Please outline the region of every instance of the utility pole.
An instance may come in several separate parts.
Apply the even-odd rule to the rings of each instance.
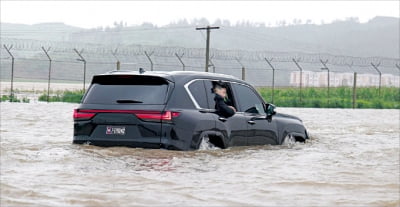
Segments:
[[[50,47],[46,50],[43,46],[42,49],[48,58],[49,62],[49,66],[48,79],[48,83],[47,98],[47,102],[49,102],[49,96],[50,88],[51,72],[52,64],[52,60],[49,55],[48,52],[50,51]]]
[[[79,52],[78,50],[74,48],[74,50],[80,58],[81,59],[77,59],[77,61],[80,61],[84,63],[84,68],[83,83],[83,93],[85,93],[86,72],[86,61],[82,55],[83,51],[83,49]]]
[[[185,65],[183,61],[182,62],[182,58],[184,54],[183,52],[182,55],[178,55],[176,52],[175,55],[178,59],[182,65],[182,70],[185,71]]]
[[[327,90],[328,100],[328,108],[330,104],[330,71],[326,64],[327,64],[328,60],[327,58],[324,62],[321,58],[320,61],[324,67],[320,69],[323,70],[327,70],[327,84],[328,92]]]
[[[264,58],[270,67],[271,67],[272,71],[272,92],[271,103],[274,103],[274,88],[275,82],[274,84],[275,80],[275,70],[274,66],[271,64],[271,60],[272,62],[273,58],[270,59]]]
[[[378,93],[380,97],[381,91],[381,78],[382,74],[380,70],[377,68],[379,67],[381,63],[380,62],[377,64],[373,64],[371,61],[371,64],[376,71],[378,72],[379,76],[379,86]]]
[[[10,51],[12,49],[13,45],[12,45],[8,47],[5,45],[3,45],[6,50],[11,57],[12,61],[11,70],[11,85],[10,98],[10,102],[14,101],[13,100],[14,95],[13,88],[14,71],[14,61],[15,59],[13,55]]]
[[[195,29],[198,30],[207,30],[206,48],[206,59],[205,72],[209,72],[208,68],[209,66],[209,56],[210,40],[210,30],[215,29],[219,29],[219,27],[212,27],[209,26],[205,27],[199,27]]]

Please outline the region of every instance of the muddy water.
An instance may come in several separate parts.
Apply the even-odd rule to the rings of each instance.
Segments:
[[[72,130],[72,109],[77,105],[60,103],[52,104],[39,103],[23,104],[1,103],[1,206],[118,206],[141,205],[195,205],[230,206],[234,205],[281,206],[330,206],[334,205],[353,206],[399,206],[400,183],[399,178],[399,110],[302,109],[278,108],[278,111],[293,114],[302,118],[312,137],[307,144],[296,144],[293,148],[264,146],[190,152],[181,152],[161,150],[148,150],[128,148],[103,148],[85,145],[81,146],[71,144]]]

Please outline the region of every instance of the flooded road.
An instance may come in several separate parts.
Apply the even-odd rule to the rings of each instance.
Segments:
[[[92,146],[71,144],[73,130],[72,111],[76,104],[55,103],[51,104],[41,103],[24,104],[20,103],[1,103],[1,206],[129,206],[133,205],[238,206],[331,206],[335,205],[348,206],[399,206],[400,181],[399,142],[399,110],[304,109],[286,108],[278,108],[277,111],[292,114],[302,118],[313,139],[305,144],[296,144],[293,148],[283,147],[264,146],[188,152],[137,149],[120,147],[106,148]]]

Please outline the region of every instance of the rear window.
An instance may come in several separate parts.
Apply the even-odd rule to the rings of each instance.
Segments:
[[[168,88],[168,82],[164,79],[159,77],[143,76],[121,75],[119,76],[113,75],[111,76],[96,76],[93,78],[92,85],[84,98],[83,103],[90,104],[165,104]]]

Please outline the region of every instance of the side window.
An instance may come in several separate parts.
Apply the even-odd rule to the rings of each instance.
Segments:
[[[195,100],[199,105],[202,108],[208,108],[206,92],[204,88],[204,84],[202,80],[196,80],[190,84],[188,88]]]
[[[204,82],[207,96],[207,100],[209,108],[211,109],[215,109],[215,100],[214,102],[215,93],[213,92],[214,84],[218,81],[205,80]],[[232,106],[236,107],[234,102],[233,99],[232,91],[229,83],[227,83],[227,96],[228,102],[227,100],[228,105],[232,105]]]
[[[265,114],[263,103],[254,91],[250,88],[246,86],[238,84],[232,84],[236,92],[236,97],[237,97],[240,110],[237,111],[239,111],[248,113]]]
[[[206,80],[204,81],[207,98],[208,106],[207,108],[212,109],[216,108],[215,107],[215,103],[214,99],[215,95],[213,92],[213,86],[212,81]]]

